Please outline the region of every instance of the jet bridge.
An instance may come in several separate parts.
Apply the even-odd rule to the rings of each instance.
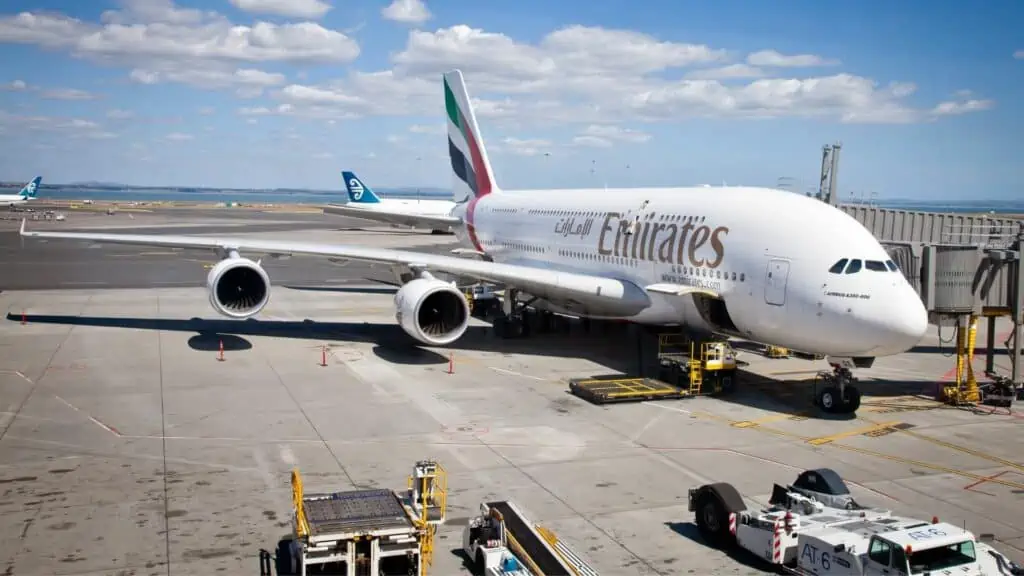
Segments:
[[[860,222],[886,247],[891,257],[922,297],[933,322],[941,327],[953,326],[955,331],[958,372],[957,385],[946,393],[954,401],[977,402],[977,386],[970,367],[978,317],[988,318],[987,334],[986,373],[994,376],[994,360],[996,341],[996,318],[1009,316],[1013,325],[1008,338],[1003,344],[1007,349],[1011,364],[1011,376],[1004,380],[1019,395],[1024,386],[1024,269],[1021,262],[1024,251],[1024,220],[988,214],[946,213],[882,208],[871,204],[840,202],[837,183],[841,143],[823,146],[821,170],[817,198],[840,209]]]
[[[859,221],[875,235],[921,296],[933,323],[940,326],[940,338],[956,348],[958,374],[956,384],[943,391],[945,399],[954,403],[973,403],[982,399],[971,366],[978,319],[987,317],[986,373],[1020,391],[1024,388],[1024,292],[1024,267],[1021,263],[1024,240],[1024,220],[983,215],[926,212],[890,209],[858,204],[845,204],[837,207]],[[1009,378],[995,377],[994,360],[998,344],[1007,348],[1011,365]],[[1001,317],[1010,317],[1013,328],[1004,342],[997,342],[996,320]]]

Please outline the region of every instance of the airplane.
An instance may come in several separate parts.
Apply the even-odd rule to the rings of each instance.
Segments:
[[[41,183],[42,177],[37,176],[23,187],[18,194],[12,194],[0,195],[0,204],[5,204],[9,207],[25,203],[36,198],[38,188]]]
[[[393,224],[407,225],[416,228],[430,228],[433,234],[451,233],[453,228],[461,223],[461,219],[451,215],[455,203],[448,200],[381,199],[352,172],[342,171],[350,202],[345,205],[329,205],[322,207],[324,213],[360,218]]]
[[[465,334],[471,316],[466,297],[455,284],[434,274],[468,277],[505,287],[502,312],[492,328],[500,338],[526,335],[526,308],[586,318],[622,320],[643,326],[671,326],[697,334],[724,335],[825,357],[833,369],[815,401],[827,412],[853,413],[860,405],[860,395],[852,369],[870,367],[876,357],[900,354],[919,343],[929,326],[923,301],[869,230],[840,209],[815,199],[777,189],[750,187],[627,188],[505,191],[496,182],[461,70],[442,74],[449,150],[458,241],[464,245],[449,255],[362,246],[222,236],[189,236],[27,231],[22,221],[21,236],[213,251],[222,259],[209,270],[206,281],[211,308],[223,316],[239,320],[256,316],[269,302],[272,286],[266,270],[243,252],[275,257],[302,255],[338,261],[353,260],[388,264],[401,284],[393,299],[397,325],[420,344],[438,347],[452,345]]]

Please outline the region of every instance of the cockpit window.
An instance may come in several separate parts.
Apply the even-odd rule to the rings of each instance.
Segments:
[[[886,272],[887,270],[885,263],[881,261],[867,260],[865,262],[865,269],[873,271]]]
[[[845,274],[852,274],[856,273],[860,271],[862,266],[862,261],[859,259],[852,259],[849,264],[845,271]]]
[[[837,274],[841,274],[848,261],[846,257],[836,262],[829,270],[830,273]]]
[[[891,260],[886,260],[886,265],[890,271],[896,271],[898,270],[898,266]]]

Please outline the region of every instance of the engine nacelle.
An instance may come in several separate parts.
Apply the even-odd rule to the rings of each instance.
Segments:
[[[434,278],[418,278],[403,285],[395,295],[396,319],[404,331],[419,342],[429,345],[440,346],[449,344],[459,339],[464,333],[468,325],[470,314],[469,308],[464,296],[454,285]]]
[[[227,258],[217,263],[209,272],[207,282],[211,306],[219,313],[230,318],[241,319],[248,318],[260,312],[268,303],[270,296],[270,283],[268,275],[257,263],[245,258]]]

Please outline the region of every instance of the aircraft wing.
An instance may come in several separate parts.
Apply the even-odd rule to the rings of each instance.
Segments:
[[[364,219],[393,224],[401,224],[421,228],[429,228],[441,230],[446,230],[461,223],[461,219],[453,216],[435,215],[422,215],[396,212],[374,209],[373,210],[341,205],[327,205],[322,207],[323,213]]]
[[[435,271],[473,278],[520,289],[534,296],[572,305],[598,308],[607,313],[630,315],[637,313],[650,305],[650,298],[644,289],[628,281],[608,277],[571,273],[515,264],[504,264],[460,257],[382,248],[247,238],[61,232],[27,231],[23,219],[20,231],[22,237],[61,240],[74,240],[102,244],[117,244],[184,249],[209,250],[224,258],[233,251],[274,256],[301,256],[320,257],[333,260],[353,260],[402,266],[415,271]]]

